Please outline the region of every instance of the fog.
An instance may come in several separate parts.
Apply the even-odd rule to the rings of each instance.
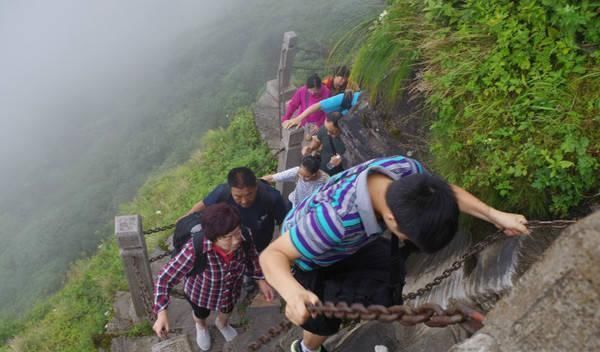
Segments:
[[[210,26],[211,19],[219,18],[230,9],[232,1],[204,1],[192,0],[162,1],[158,0],[100,1],[25,1],[0,2],[0,132],[0,162],[6,172],[1,175],[0,190],[14,189],[12,173],[22,174],[27,165],[52,162],[55,158],[60,159],[61,147],[71,135],[77,133],[77,126],[85,125],[82,120],[94,118],[95,114],[83,113],[90,110],[107,109],[106,105],[116,105],[131,98],[139,88],[151,84],[174,53],[168,49],[172,40],[185,31],[203,24]]]
[[[131,199],[149,176],[187,160],[191,152],[199,148],[201,137],[206,130],[227,124],[225,116],[237,107],[252,104],[266,80],[274,78],[283,31],[296,30],[304,47],[323,48],[333,32],[343,32],[379,10],[382,0],[252,0],[174,0],[33,1],[0,1],[0,213],[0,317],[24,313],[36,300],[60,289],[66,271],[73,260],[93,254],[100,241],[111,236],[111,222],[120,204]],[[305,56],[304,60],[313,65],[313,58]]]
[[[150,171],[160,166],[173,152],[173,143],[155,138],[176,103],[170,95],[177,82],[169,84],[170,76],[181,63],[184,49],[201,43],[203,28],[213,28],[228,15],[240,0],[213,1],[185,0],[170,1],[148,0],[129,0],[77,1],[73,0],[41,1],[0,1],[0,166],[0,300],[0,312],[17,313],[33,300],[58,288],[61,274],[72,260],[92,251],[106,232],[117,205],[131,197]],[[214,126],[215,116],[200,113],[179,126],[182,130],[193,124],[188,134],[182,133],[182,138],[199,137],[202,131]],[[192,44],[184,39],[190,31],[200,38]],[[184,152],[190,149],[193,141],[178,144]],[[189,89],[180,100],[195,95]],[[175,139],[176,130],[166,139]],[[202,119],[211,120],[202,126]]]

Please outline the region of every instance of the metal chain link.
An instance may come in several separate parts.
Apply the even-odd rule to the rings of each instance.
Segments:
[[[447,309],[443,309],[440,305],[433,303],[426,303],[415,308],[404,305],[399,305],[387,307],[379,305],[373,305],[367,306],[357,303],[349,305],[345,302],[332,303],[332,302],[319,303],[307,306],[308,311],[313,315],[323,315],[329,318],[333,318],[349,320],[376,320],[384,322],[392,322],[397,321],[404,326],[413,326],[422,323],[430,327],[445,327],[449,325],[471,321],[473,329],[478,330],[483,326],[482,322],[485,316],[467,305],[453,301]],[[271,328],[264,334],[247,346],[249,351],[256,351],[284,332],[290,329],[293,324],[285,319],[276,326]]]
[[[434,287],[439,285],[442,281],[450,276],[454,272],[460,269],[466,260],[477,254],[490,245],[500,239],[504,237],[502,230],[499,230],[488,236],[481,241],[475,244],[455,261],[451,265],[448,269],[444,270],[441,275],[437,276],[423,287],[413,292],[402,295],[403,300],[406,301],[413,300],[432,290]],[[576,222],[578,220],[554,220],[548,221],[533,220],[528,221],[527,226],[530,230],[548,227],[557,228],[563,228]]]
[[[289,320],[283,320],[278,324],[270,328],[266,333],[262,335],[253,342],[248,345],[248,351],[257,351],[259,348],[268,343],[274,338],[289,330],[293,325]]]
[[[171,225],[167,225],[150,229],[143,231],[144,236],[145,235],[149,235],[154,233],[161,232],[172,229],[173,228],[177,225],[173,224],[169,224]]]
[[[168,251],[166,251],[162,253],[153,257],[149,258],[149,263],[151,263],[161,259],[170,255],[171,253]]]

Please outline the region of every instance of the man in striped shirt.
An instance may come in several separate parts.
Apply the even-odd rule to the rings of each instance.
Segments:
[[[432,253],[449,244],[458,228],[458,210],[494,224],[508,235],[527,234],[526,219],[521,215],[502,212],[488,206],[460,187],[449,185],[437,177],[429,174],[418,161],[401,156],[396,156],[370,160],[334,176],[315,193],[300,203],[286,218],[282,227],[282,236],[272,243],[260,256],[260,263],[267,280],[287,302],[286,315],[294,323],[304,328],[303,341],[294,341],[292,352],[309,352],[324,351],[321,346],[325,339],[339,330],[339,319],[322,317],[310,318],[305,305],[328,299],[328,281],[341,282],[342,287],[335,287],[334,291],[345,291],[352,281],[339,280],[339,276],[352,276],[353,272],[365,271],[374,273],[389,270],[390,257],[389,244],[382,237],[385,228],[395,236],[424,252]],[[388,299],[381,295],[369,303],[388,303]],[[352,297],[368,295],[363,292]],[[295,266],[295,275],[289,270]]]

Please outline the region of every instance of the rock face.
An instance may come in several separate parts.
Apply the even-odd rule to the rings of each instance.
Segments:
[[[564,231],[559,238],[546,252],[541,260],[536,263],[525,273],[508,296],[500,301],[488,315],[483,329],[472,338],[453,348],[452,352],[481,351],[498,352],[513,351],[600,351],[600,277],[598,269],[600,262],[600,212],[596,212]]]

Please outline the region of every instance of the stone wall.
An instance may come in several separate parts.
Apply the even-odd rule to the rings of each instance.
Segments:
[[[600,351],[600,345],[600,238],[600,212],[597,211],[564,231],[559,238],[545,253],[541,260],[534,264],[522,277],[508,296],[500,301],[488,315],[483,329],[470,339],[452,349],[451,352],[479,351],[483,352],[526,351]]]

